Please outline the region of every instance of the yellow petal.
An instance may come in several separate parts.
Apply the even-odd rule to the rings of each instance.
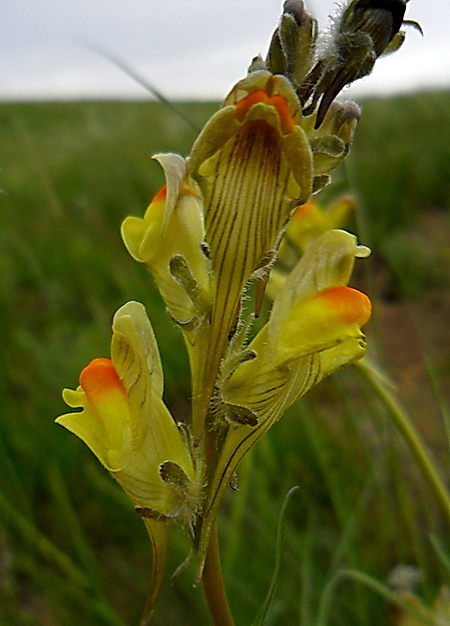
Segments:
[[[130,445],[132,436],[131,429],[131,412],[125,390],[110,360],[101,358],[93,360],[80,374],[80,388],[75,392],[66,389],[62,395],[71,407],[83,407],[83,412],[67,414],[59,417],[56,421],[75,434],[85,442],[108,470],[115,471],[122,468],[127,461],[127,451]]]
[[[121,227],[122,237],[127,248],[132,257],[137,261],[150,264],[159,254],[161,246],[161,233],[166,207],[167,189],[165,185],[159,191],[153,199],[147,210],[143,219],[131,216],[126,218]]]
[[[359,336],[359,329],[367,323],[371,315],[371,303],[369,298],[360,291],[344,286],[339,286],[325,290],[306,300],[301,301],[293,306],[276,335],[276,340],[274,344],[274,365],[281,364],[291,358],[296,358],[300,353],[307,354],[333,346],[343,341],[346,336]]]
[[[351,276],[356,258],[365,258],[371,253],[367,247],[358,244],[355,236],[345,231],[339,230],[332,230],[326,232],[312,241],[307,247],[304,254],[287,278],[275,298],[271,314],[271,340],[275,345],[276,339],[276,334],[286,316],[292,309],[296,302],[307,299],[316,294],[327,289],[348,284]]]
[[[308,243],[312,240],[328,230],[339,228],[343,226],[351,210],[354,209],[355,203],[353,199],[349,196],[344,196],[323,209],[316,201],[311,201],[299,207],[293,216],[286,233],[287,238],[296,246],[299,251],[303,251]]]
[[[137,406],[145,402],[145,395],[149,389],[159,397],[163,395],[163,371],[158,347],[154,333],[144,307],[141,303],[130,301],[120,308],[115,315],[113,321],[113,336],[111,348],[112,358],[115,367],[122,381],[130,399],[136,396],[135,402]]]

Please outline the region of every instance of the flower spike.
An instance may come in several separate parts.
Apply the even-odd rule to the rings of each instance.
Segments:
[[[421,26],[404,18],[408,0],[346,0],[324,45],[319,45],[318,22],[309,14],[304,0],[285,0],[281,19],[273,34],[266,57],[254,57],[246,76],[233,87],[218,110],[200,132],[187,159],[173,153],[154,156],[164,171],[165,184],[152,200],[143,218],[129,217],[122,224],[122,238],[131,256],[150,270],[171,318],[182,332],[189,358],[192,393],[192,423],[176,424],[163,400],[163,372],[156,339],[143,305],[131,301],[119,309],[113,319],[111,358],[94,359],[81,373],[77,390],[64,389],[63,398],[75,411],[58,417],[56,421],[81,438],[125,491],[148,530],[153,549],[152,580],[142,625],[147,625],[161,588],[167,563],[169,534],[175,522],[181,523],[192,541],[192,551],[175,575],[197,554],[196,585],[202,580],[213,623],[234,626],[220,571],[217,518],[222,497],[244,455],[292,404],[326,376],[364,357],[367,343],[362,329],[371,317],[371,299],[349,285],[356,258],[368,257],[370,250],[340,228],[355,202],[345,197],[324,209],[310,198],[330,182],[330,174],[349,153],[361,112],[356,103],[334,101],[343,87],[370,73],[378,58],[399,48],[404,40],[403,25]],[[273,303],[258,332],[248,338],[253,321],[267,310],[262,304],[266,291]],[[244,302],[251,281],[255,281],[252,313]]]

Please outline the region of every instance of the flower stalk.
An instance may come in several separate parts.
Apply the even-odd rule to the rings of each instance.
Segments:
[[[213,528],[207,552],[202,579],[202,583],[210,613],[214,626],[234,626],[234,622],[228,602],[221,567],[218,534],[218,526],[216,521]]]

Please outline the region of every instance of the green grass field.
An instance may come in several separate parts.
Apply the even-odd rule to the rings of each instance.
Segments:
[[[161,103],[81,103],[0,104],[0,178],[2,227],[0,231],[1,426],[0,447],[0,626],[113,626],[137,624],[144,604],[151,553],[144,526],[126,498],[81,442],[52,422],[66,408],[60,396],[63,387],[76,387],[79,372],[93,357],[109,355],[111,315],[130,298],[145,302],[160,345],[166,380],[165,400],[176,417],[184,418],[189,410],[188,369],[182,339],[169,321],[148,273],[128,256],[119,236],[120,223],[129,214],[141,216],[163,178],[151,155],[164,150],[187,154],[196,132]],[[237,626],[251,625],[266,595],[274,566],[277,520],[286,493],[293,485],[300,485],[287,509],[281,573],[265,626],[388,626],[388,601],[374,581],[385,584],[392,568],[399,564],[415,565],[422,575],[416,592],[429,606],[450,577],[450,519],[441,510],[385,407],[352,368],[328,379],[295,405],[240,465],[238,492],[228,494],[223,506],[220,527],[226,583]],[[371,350],[397,379],[401,398],[412,414],[448,485],[450,476],[446,421],[449,414],[450,356],[448,325],[450,278],[450,93],[432,93],[366,102],[352,153],[327,193],[350,188],[358,197],[360,207],[350,228],[374,249],[374,256],[357,278],[374,299],[375,317],[368,329]],[[209,624],[201,589],[192,589],[192,567],[165,589],[155,617],[155,626]],[[214,104],[179,104],[180,109],[200,128],[218,106]],[[174,536],[171,571],[186,557],[190,547],[180,532]],[[392,341],[406,332],[404,352]],[[423,351],[429,356],[429,376],[424,372]],[[409,335],[408,316],[412,316],[416,335]]]

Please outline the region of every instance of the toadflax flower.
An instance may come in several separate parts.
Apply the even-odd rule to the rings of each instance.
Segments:
[[[163,386],[163,375],[157,344],[143,305],[130,301],[114,315],[111,359],[101,358],[93,360],[81,373],[78,390],[65,389],[63,393],[64,400],[71,407],[83,410],[59,416],[56,421],[82,439],[116,480],[134,503],[137,513],[143,516],[153,545],[153,574],[149,607],[153,605],[158,595],[166,567],[170,522],[177,519],[188,528],[193,524],[199,504],[200,490],[197,468],[177,425],[162,400]]]
[[[361,329],[369,320],[371,313],[371,303],[366,295],[347,286],[352,273],[355,257],[367,257],[370,249],[357,245],[355,236],[344,231],[334,230],[325,233],[312,242],[275,297],[269,320],[248,346],[237,352],[236,345],[222,366],[222,375],[219,382],[216,412],[216,425],[224,438],[213,480],[209,488],[203,516],[204,521],[199,551],[199,573],[200,577],[209,540],[208,535],[215,520],[222,495],[242,457],[291,404],[326,376],[348,364],[359,360],[365,354],[366,342]]]
[[[193,382],[194,418],[194,432],[198,438],[208,409],[210,399],[229,337],[238,322],[243,289],[253,275],[263,276],[272,263],[285,226],[296,207],[308,200],[312,189],[312,155],[307,138],[302,128],[302,115],[296,95],[286,78],[261,71],[251,74],[236,85],[225,100],[223,106],[206,125],[194,144],[188,162],[188,172],[197,182],[202,194],[205,220],[205,238],[208,245],[215,282],[215,291],[209,335],[209,348],[204,357],[198,380]]]
[[[355,207],[355,201],[353,197],[349,195],[345,195],[338,198],[328,205],[322,206],[319,202],[312,200],[298,208],[290,223],[286,232],[286,239],[295,246],[299,252],[303,251],[311,240],[317,237],[326,231],[342,227],[350,214]]]
[[[175,154],[160,154],[153,157],[163,167],[166,178],[166,185],[160,190],[151,203],[143,219],[135,217],[127,217],[122,225],[122,236],[125,244],[132,257],[145,264],[154,277],[162,296],[173,319],[188,330],[196,330],[208,314],[211,307],[211,280],[210,263],[202,248],[204,240],[203,206],[201,194],[194,180],[187,175],[185,159]]]
[[[314,120],[304,120],[298,98],[288,79],[265,70],[252,71],[232,89],[220,109],[208,122],[195,142],[188,160],[173,154],[155,156],[165,170],[166,185],[151,203],[143,219],[129,216],[122,225],[122,234],[125,244],[133,257],[146,265],[154,277],[172,317],[182,329],[190,359],[193,406],[193,433],[197,444],[201,441],[221,362],[226,352],[228,341],[239,323],[242,296],[248,281],[253,278],[267,279],[285,229],[295,210],[309,200],[310,195],[328,182],[329,174],[348,152],[360,109],[350,103],[332,106],[320,130],[314,129]]]

